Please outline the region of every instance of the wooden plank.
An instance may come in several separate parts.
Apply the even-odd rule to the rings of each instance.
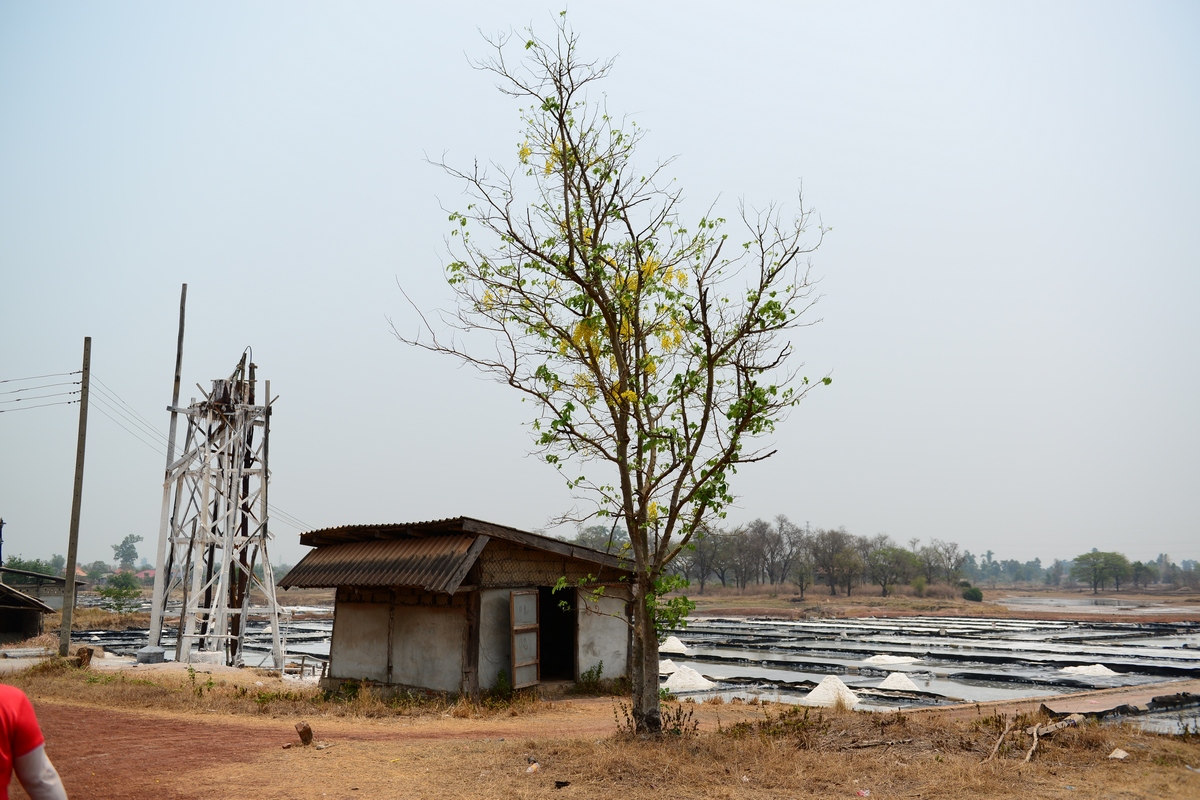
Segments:
[[[540,593],[536,590],[510,592],[510,660],[513,688],[517,689],[535,685],[540,682]],[[532,597],[532,605],[527,601]]]
[[[449,594],[454,594],[490,540],[490,536],[480,535],[475,538],[459,566],[436,590],[445,592]]]
[[[477,591],[471,591],[467,599],[467,626],[465,638],[463,692],[473,700],[477,701],[480,693],[479,678],[480,636],[481,594]]]
[[[469,518],[463,518],[463,531],[482,533],[529,547],[536,550],[547,551],[577,559],[612,567],[622,571],[629,571],[631,567],[629,563],[617,557],[598,551],[571,544],[567,542]]]

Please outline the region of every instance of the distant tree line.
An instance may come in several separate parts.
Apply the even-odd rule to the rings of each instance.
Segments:
[[[1024,562],[1013,560],[996,560],[990,550],[978,561],[969,554],[963,570],[964,576],[981,583],[1030,584],[1041,583],[1052,586],[1081,585],[1091,587],[1094,593],[1103,589],[1144,588],[1154,585],[1194,588],[1200,587],[1200,572],[1195,561],[1183,560],[1181,565],[1174,562],[1168,554],[1160,554],[1156,559],[1145,561],[1131,561],[1123,553],[1094,550],[1069,560],[1056,559],[1049,567],[1043,567],[1040,559]]]
[[[857,587],[878,587],[881,596],[889,596],[896,586],[916,581],[918,586],[959,582],[968,555],[956,543],[932,539],[928,545],[919,546],[919,540],[912,540],[907,548],[894,542],[888,535],[855,536],[842,527],[814,530],[797,526],[782,514],[769,521],[760,519],[734,529],[704,529],[694,539],[692,545],[673,562],[673,569],[704,593],[712,582],[745,591],[750,586],[765,586],[778,591],[793,587],[801,596],[818,586],[832,594],[852,594]],[[619,554],[629,540],[620,526],[594,526],[581,530],[575,540],[579,544]]]
[[[913,538],[904,547],[887,535],[857,536],[842,527],[825,529],[801,528],[781,514],[770,521],[759,519],[739,527],[703,530],[674,562],[673,569],[703,593],[713,583],[745,591],[750,586],[798,592],[802,598],[816,586],[834,595],[868,587],[887,597],[897,586],[912,585],[919,593],[932,584],[1042,584],[1052,586],[1090,586],[1095,593],[1102,589],[1145,588],[1151,585],[1198,587],[1200,575],[1196,562],[1185,560],[1178,566],[1164,553],[1154,560],[1130,562],[1124,554],[1093,551],[1068,560],[1056,559],[1047,567],[1038,558],[1024,562],[1013,559],[998,560],[990,549],[980,558],[951,541],[932,539],[925,546]],[[628,536],[620,524],[590,526],[579,530],[574,540],[578,544],[618,555],[628,546]]]

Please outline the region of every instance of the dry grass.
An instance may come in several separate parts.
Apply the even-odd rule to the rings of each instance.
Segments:
[[[857,593],[847,597],[843,593],[833,597],[819,587],[807,592],[802,601],[798,594],[787,591],[774,595],[764,590],[741,593],[731,590],[710,590],[705,595],[689,594],[689,598],[697,602],[697,613],[703,615],[759,615],[794,619],[815,618],[838,618],[864,616],[906,616],[931,614],[954,616],[1011,616],[1006,608],[989,602],[970,602],[962,599],[960,588],[935,586],[927,589],[924,597],[913,596],[909,587],[901,587],[903,592],[884,598],[877,591]],[[987,593],[989,599],[998,595]]]
[[[1085,725],[1060,731],[1041,741],[1030,764],[1022,763],[1032,739],[1022,728],[1044,718],[1037,715],[952,717],[936,714],[876,714],[775,705],[684,703],[664,707],[675,733],[656,740],[621,733],[620,703],[601,699],[548,702],[526,693],[476,704],[442,695],[401,695],[385,698],[371,689],[336,697],[248,669],[235,675],[127,670],[111,673],[75,669],[50,660],[11,679],[38,701],[215,721],[211,713],[261,726],[270,744],[239,762],[194,769],[177,775],[180,796],[233,781],[245,797],[393,796],[447,798],[618,796],[625,800],[676,798],[854,797],[858,790],[870,790],[872,797],[987,797],[1200,796],[1200,774],[1186,770],[1185,765],[1200,766],[1200,737],[1161,737],[1124,726]],[[298,719],[320,720],[319,735],[337,744],[333,749],[278,748]],[[1014,726],[992,762],[984,762],[1008,722]],[[1123,762],[1106,758],[1115,746],[1132,754]],[[555,781],[568,781],[570,792],[556,793]],[[529,774],[529,758],[537,761],[540,769]]]
[[[1091,725],[1047,739],[1029,764],[1022,763],[1026,742],[1016,740],[993,762],[981,763],[997,737],[998,718],[960,721],[810,710],[807,722],[801,717],[785,714],[690,735],[650,739],[618,735],[595,738],[517,736],[464,739],[343,741],[324,753],[301,749],[267,751],[238,771],[245,790],[263,798],[347,796],[356,788],[365,796],[400,796],[420,798],[462,798],[619,797],[623,800],[674,798],[799,798],[854,797],[862,789],[874,797],[1200,797],[1200,776],[1183,768],[1200,756],[1198,744],[1142,734],[1134,730]],[[1106,758],[1115,743],[1132,753],[1123,763]],[[230,778],[228,767],[197,776],[198,780]],[[906,743],[862,747],[882,739]]]
[[[840,589],[838,595],[830,595],[827,586],[810,587],[802,600],[790,584],[774,593],[766,586],[751,586],[744,592],[709,584],[703,596],[694,585],[687,594],[697,603],[697,613],[701,615],[757,615],[791,619],[838,618],[870,616],[893,617],[924,615],[967,616],[985,616],[995,618],[1078,619],[1078,614],[1069,608],[1049,608],[1039,611],[1013,610],[994,602],[1004,597],[1034,595],[1043,597],[1092,598],[1091,590],[1033,586],[1003,587],[993,589],[983,584],[984,602],[972,602],[964,600],[958,587],[937,583],[926,588],[922,597],[916,596],[912,587],[900,585],[890,597],[881,597],[878,587],[857,587],[849,598]],[[1191,590],[1141,591],[1101,592],[1098,597],[1155,604],[1155,609],[1145,609],[1136,616],[1139,621],[1173,621],[1185,615],[1192,619],[1200,600]],[[1086,616],[1089,621],[1128,621],[1129,615],[1117,613],[1108,614],[1093,611]]]
[[[125,630],[134,629],[149,630],[149,612],[141,612],[120,614],[100,608],[88,608],[76,608],[72,615],[71,631],[102,630]],[[45,616],[45,629],[49,631],[61,630],[62,615],[60,611]]]
[[[548,704],[532,692],[518,691],[507,697],[485,696],[478,702],[441,693],[405,692],[382,693],[373,687],[347,683],[341,692],[326,692],[312,686],[279,679],[275,672],[250,670],[234,675],[215,675],[202,670],[174,671],[98,671],[77,669],[61,659],[49,659],[5,678],[7,683],[21,688],[32,697],[113,708],[166,710],[175,712],[304,717],[308,715],[359,718],[383,718],[404,716],[445,715],[455,718],[481,718],[529,714]]]
[[[37,636],[17,642],[13,642],[2,645],[0,648],[5,650],[14,649],[35,649],[40,648],[56,650],[60,643],[60,636],[56,633],[44,633]]]

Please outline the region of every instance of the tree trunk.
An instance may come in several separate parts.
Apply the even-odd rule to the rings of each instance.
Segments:
[[[649,578],[639,574],[633,588],[633,649],[631,685],[634,724],[636,732],[656,734],[661,731],[661,720],[658,665],[659,661],[658,640],[653,619],[647,611],[647,601],[651,588]]]

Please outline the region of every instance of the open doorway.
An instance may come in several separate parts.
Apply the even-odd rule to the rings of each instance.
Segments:
[[[575,656],[576,630],[575,591],[571,589],[553,592],[551,587],[539,587],[540,643],[540,676],[542,681],[575,680]],[[565,600],[569,608],[565,610],[561,605]]]

